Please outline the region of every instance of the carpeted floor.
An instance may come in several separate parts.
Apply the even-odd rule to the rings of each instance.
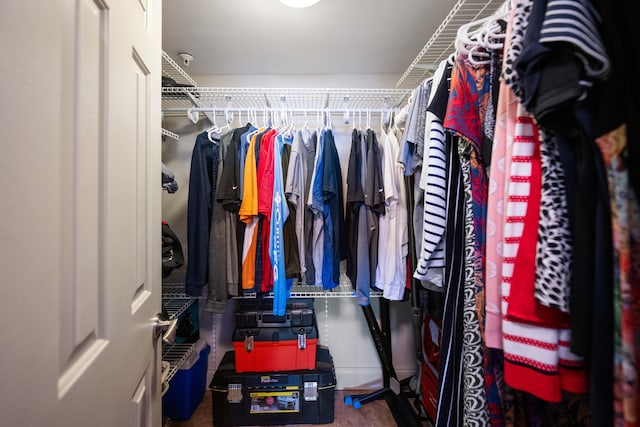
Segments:
[[[330,424],[325,424],[322,426],[353,427],[359,426],[376,427],[388,427],[397,426],[385,400],[379,400],[363,405],[360,409],[356,410],[352,406],[344,404],[344,396],[348,394],[353,394],[358,392],[353,390],[340,390],[335,392],[334,422]],[[190,419],[185,421],[168,421],[165,425],[168,427],[208,427],[213,426],[212,403],[211,392],[207,391],[202,401]],[[423,421],[423,426],[430,426],[427,421]]]

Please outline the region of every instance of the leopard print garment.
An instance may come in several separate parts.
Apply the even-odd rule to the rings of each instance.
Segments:
[[[531,12],[533,0],[517,0],[513,12],[513,20],[511,40],[508,42],[509,47],[507,52],[504,66],[502,72],[502,77],[507,85],[511,88],[520,102],[523,103],[523,87],[521,79],[515,70],[514,65],[522,52],[523,48],[523,44],[529,19]]]
[[[536,269],[535,294],[536,301],[545,306],[558,309],[564,313],[569,313],[569,286],[572,264],[572,246],[564,176],[559,154],[554,137],[545,136],[542,140],[540,147],[542,174],[541,198],[536,261]]]

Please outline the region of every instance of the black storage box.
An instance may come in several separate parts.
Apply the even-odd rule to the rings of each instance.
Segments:
[[[336,381],[333,361],[328,349],[318,346],[316,354],[316,370],[299,370],[279,372],[245,373],[236,373],[235,364],[235,352],[229,351],[223,357],[210,385],[213,401],[213,424],[218,427],[235,426],[300,424],[323,424],[332,423],[334,419],[334,396]]]
[[[315,326],[315,317],[313,299],[291,299],[287,302],[285,315],[281,316],[277,316],[273,314],[273,299],[254,300],[250,299],[242,299],[235,313],[236,328],[280,327],[308,327]]]

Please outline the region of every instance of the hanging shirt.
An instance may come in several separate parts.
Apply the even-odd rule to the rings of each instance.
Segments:
[[[421,249],[414,276],[416,278],[429,283],[428,288],[441,291],[443,284],[441,271],[444,267],[444,249],[446,217],[446,185],[447,167],[445,149],[445,135],[441,120],[434,117],[431,122],[428,149],[424,161],[425,167],[421,177],[426,178],[424,199]]]
[[[366,133],[366,143],[367,147],[365,179],[364,187],[365,205],[369,213],[367,217],[370,221],[369,226],[372,234],[371,235],[369,250],[370,284],[375,283],[378,260],[379,222],[379,216],[385,213],[385,197],[383,180],[382,175],[382,164],[379,144],[375,133],[372,129],[368,129]]]
[[[197,136],[192,154],[189,185],[189,194],[187,210],[187,235],[188,259],[186,277],[185,290],[188,295],[197,296],[202,295],[202,291],[208,280],[208,257],[209,223],[213,209],[213,204],[215,189],[213,182],[217,177],[217,173],[214,173],[214,165],[217,165],[217,157],[220,149],[210,141],[207,133],[203,132]]]
[[[275,130],[271,130],[262,137],[260,151],[260,158],[258,162],[257,175],[260,181],[258,187],[258,212],[262,217],[261,221],[262,225],[261,236],[262,242],[262,264],[264,267],[271,265],[269,246],[270,227],[273,198],[273,185],[274,179],[273,152],[274,140],[277,133]],[[273,270],[269,268],[263,268],[262,273],[261,291],[266,292],[271,290],[273,286]]]
[[[283,226],[284,240],[286,279],[300,278],[300,261],[298,249],[298,244],[295,227],[296,221],[296,210],[288,199],[287,204],[289,211],[289,215]],[[287,176],[289,168],[293,137],[292,133],[284,136],[283,140],[284,142],[282,150],[281,159],[283,179],[284,184],[287,180]]]
[[[240,160],[241,137],[250,127],[244,126],[233,131],[231,143],[224,159],[224,167],[216,195],[216,199],[222,203],[225,209],[230,212],[237,213],[241,203],[240,180]]]
[[[255,146],[257,138],[257,133],[251,139],[247,152],[244,170],[244,188],[241,206],[239,212],[240,220],[246,224],[243,246],[242,263],[242,290],[252,290],[255,286],[255,273],[256,261],[257,241],[258,235],[257,231],[258,219],[258,201],[257,180],[255,152]]]
[[[274,285],[273,292],[274,296],[273,309],[273,314],[279,316],[285,315],[286,307],[286,300],[288,299],[292,281],[286,279],[285,274],[284,245],[284,239],[283,226],[289,214],[284,189],[282,170],[282,161],[281,154],[284,143],[284,139],[282,135],[278,135],[275,139],[273,150],[273,187],[272,210],[270,221],[269,252],[271,256],[271,263],[273,271]]]
[[[241,141],[241,135],[248,130],[248,125],[232,130],[232,137],[227,151],[224,157],[224,166],[216,194],[216,200],[222,203],[223,208],[228,211],[231,215],[226,218],[227,225],[225,228],[228,233],[233,228],[235,233],[235,237],[229,233],[226,241],[228,246],[236,249],[236,254],[232,256],[236,263],[235,271],[239,272],[242,268],[241,264],[243,247],[245,224],[238,219],[237,214],[241,204],[240,181],[240,169],[239,156]],[[233,284],[229,284],[231,295],[238,295],[238,281],[239,277],[236,273],[236,279]]]
[[[364,134],[355,128],[352,134],[352,144],[350,154],[347,181],[347,203],[345,225],[345,234],[348,240],[346,247],[347,251],[347,274],[355,291],[356,302],[362,306],[370,305],[370,289],[371,283],[370,279],[369,250],[371,239],[375,230],[373,223],[371,211],[364,204],[364,192],[366,173],[367,142]]]
[[[308,196],[310,178],[312,173],[315,154],[315,148],[312,142],[312,133],[307,130],[299,130],[295,135],[291,147],[291,152],[285,188],[287,198],[296,212],[295,229],[297,240],[300,265],[301,275],[305,275],[307,271],[306,252],[306,247],[305,243],[306,239],[305,223],[307,215],[306,200]]]
[[[322,154],[324,150],[324,139],[326,131],[324,129],[321,133],[316,151],[314,168],[311,180],[311,188],[307,202],[307,205],[311,211],[313,219],[312,235],[314,275],[313,285],[322,285],[322,269],[324,253],[324,231],[323,208],[323,203],[322,180],[324,172],[324,159]],[[308,277],[307,281],[309,284],[310,280]]]
[[[376,273],[375,286],[383,291],[383,296],[388,299],[395,300],[402,300],[404,293],[407,273],[408,237],[407,208],[405,186],[402,168],[397,162],[399,147],[399,143],[393,132],[386,133],[382,130],[381,135],[383,178],[385,201],[385,214],[379,220],[378,263]]]
[[[322,279],[324,289],[331,289],[339,285],[340,271],[340,262],[344,257],[344,230],[342,178],[340,163],[332,131],[328,129],[325,134],[323,150],[323,156],[324,160],[322,181],[324,232],[323,253],[324,251]]]
[[[432,84],[431,79],[422,83],[413,91],[411,106],[402,138],[402,144],[399,156],[398,161],[404,165],[404,171],[405,175],[412,175],[422,160],[424,154],[425,142],[425,135],[426,109],[429,96],[431,92]]]
[[[352,134],[350,152],[347,173],[347,192],[345,222],[345,231],[347,242],[345,247],[346,253],[346,274],[355,289],[357,278],[357,266],[358,258],[357,254],[359,211],[364,204],[364,195],[362,175],[363,172],[362,167],[363,163],[362,159],[363,153],[361,140],[362,136],[361,132],[354,128]]]
[[[501,79],[496,114],[496,123],[492,148],[487,200],[486,241],[485,305],[486,309],[485,331],[486,345],[491,348],[502,349],[503,345],[502,332],[502,273],[504,233],[504,220],[506,201],[506,173],[510,170],[517,108],[517,98],[505,81]],[[507,27],[505,40],[510,43],[513,24],[511,19]],[[505,45],[504,50],[508,52],[509,46]],[[503,69],[506,62],[506,56],[503,60]]]
[[[235,214],[224,209],[221,202],[214,199],[213,204],[214,208],[211,218],[211,228],[209,236],[209,256],[208,261],[209,269],[208,292],[204,310],[211,312],[224,312],[226,307],[229,296],[238,296],[239,272],[236,233],[237,229],[236,224]],[[218,164],[218,182],[220,181],[224,167],[224,161],[233,137],[233,131],[230,131],[220,137],[220,154]]]

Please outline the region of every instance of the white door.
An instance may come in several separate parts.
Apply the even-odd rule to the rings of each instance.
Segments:
[[[161,345],[153,339],[152,317],[161,310],[160,128],[161,1],[157,0],[0,0],[0,303],[0,424],[4,426],[102,426],[117,427],[161,425],[159,370]]]

